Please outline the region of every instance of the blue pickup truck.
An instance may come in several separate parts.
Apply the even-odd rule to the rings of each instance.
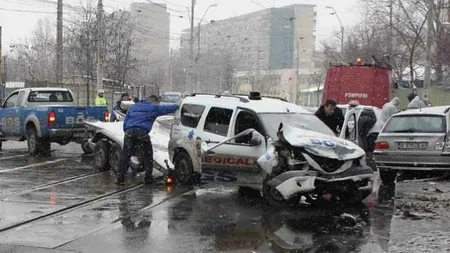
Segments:
[[[13,91],[7,98],[0,109],[0,141],[6,141],[10,140],[21,141],[27,140],[29,153],[32,155],[50,155],[50,143],[54,142],[63,145],[73,142],[80,143],[84,152],[88,153],[92,152],[89,147],[87,141],[93,130],[88,129],[84,126],[83,121],[88,120],[94,120],[109,121],[109,113],[106,106],[96,106],[80,107],[76,105],[73,94],[69,89],[61,88],[26,88]]]

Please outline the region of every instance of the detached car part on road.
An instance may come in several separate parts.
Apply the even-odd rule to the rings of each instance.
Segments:
[[[0,121],[1,141],[10,140],[23,141],[27,140],[29,153],[32,155],[42,154],[47,156],[50,152],[50,143],[54,142],[61,145],[65,145],[71,142],[81,143],[84,153],[91,153],[86,141],[86,135],[92,134],[91,130],[85,128],[83,124],[84,120],[92,120],[109,121],[109,113],[106,106],[77,106],[73,94],[69,89],[61,88],[26,88],[17,90],[12,92],[5,101],[0,110]]]
[[[262,97],[256,92],[249,95],[194,94],[184,99],[180,110],[176,112],[170,135],[169,148],[170,159],[174,165],[178,181],[183,184],[191,184],[199,180],[202,174],[208,174],[214,177],[218,174],[222,175],[221,180],[260,190],[266,199],[273,205],[282,205],[297,204],[302,200],[312,204],[321,200],[324,195],[330,194],[337,200],[353,202],[363,201],[372,191],[373,183],[373,173],[371,168],[365,164],[365,152],[352,142],[337,138],[329,128],[306,109],[278,98]],[[228,175],[224,180],[223,174]]]
[[[381,181],[386,185],[394,185],[398,171],[450,171],[450,106],[440,106],[438,107],[431,107],[409,110],[393,115],[386,123],[378,137],[374,154],[376,164],[379,170]]]

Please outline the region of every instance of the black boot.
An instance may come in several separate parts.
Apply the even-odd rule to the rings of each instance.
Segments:
[[[145,171],[144,183],[147,184],[152,184],[154,183],[154,179],[152,175],[152,169],[148,170]]]

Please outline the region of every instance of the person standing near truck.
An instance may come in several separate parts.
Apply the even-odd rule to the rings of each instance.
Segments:
[[[380,119],[384,122],[388,122],[386,121],[393,115],[398,112],[398,107],[400,103],[400,99],[397,97],[395,97],[389,102],[383,105],[382,110],[382,119]]]
[[[421,101],[419,96],[415,96],[410,102],[407,107],[407,110],[414,109],[418,109],[426,107],[425,103],[422,101]]]
[[[95,100],[95,105],[98,106],[107,106],[108,104],[107,100],[105,96],[105,91],[103,89],[99,89],[97,93],[97,96]]]
[[[123,113],[124,114],[126,114],[127,111],[122,109],[121,106],[122,101],[130,101],[130,97],[129,97],[128,93],[125,92],[121,94],[121,100],[117,101],[115,105],[114,106],[113,111],[115,111],[117,110]],[[115,122],[116,120],[116,116],[114,112],[111,115],[110,120],[111,122]]]
[[[136,146],[143,149],[144,153],[144,163],[145,174],[144,181],[147,185],[153,183],[153,178],[152,174],[153,168],[153,150],[151,141],[149,135],[154,122],[157,117],[171,113],[173,113],[179,108],[179,104],[174,104],[160,105],[158,97],[152,94],[147,100],[140,101],[131,107],[128,111],[123,124],[123,131],[125,132],[123,148],[120,155],[119,169],[116,184],[123,185],[125,181],[125,175],[128,170],[131,156]]]
[[[339,134],[340,128],[341,130],[345,119],[345,118],[341,109],[337,107],[337,102],[331,99],[328,99],[323,105],[319,107],[315,114],[320,120],[324,123],[337,135]]]

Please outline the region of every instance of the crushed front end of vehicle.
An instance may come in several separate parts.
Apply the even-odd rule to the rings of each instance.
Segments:
[[[258,163],[267,174],[263,184],[263,195],[272,205],[283,204],[297,204],[301,202],[308,204],[315,204],[325,200],[331,201],[360,202],[372,193],[373,183],[373,172],[370,166],[366,165],[364,151],[356,145],[348,141],[336,137],[281,124],[278,133],[278,139],[268,149],[266,153],[258,159]]]

